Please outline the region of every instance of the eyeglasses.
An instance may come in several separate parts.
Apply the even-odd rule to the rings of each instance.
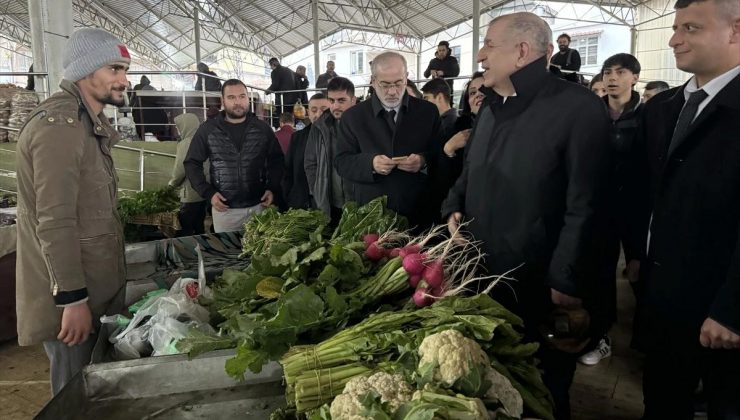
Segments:
[[[406,86],[406,85],[405,81],[398,81],[394,83],[382,82],[378,82],[378,84],[379,88],[386,92],[392,89],[395,90],[399,90],[404,87]]]

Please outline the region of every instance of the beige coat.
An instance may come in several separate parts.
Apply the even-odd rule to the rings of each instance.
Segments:
[[[106,313],[119,312],[125,280],[124,248],[121,223],[117,213],[117,179],[110,150],[119,138],[103,114],[94,115],[83,99],[76,85],[64,79],[60,85],[62,90],[45,101],[31,113],[19,136],[17,151],[18,212],[17,223],[18,230],[17,251],[16,294],[19,345],[30,345],[56,338],[60,329],[62,309],[55,304],[54,297],[60,293],[86,289],[94,320]]]
[[[190,113],[186,113],[177,116],[174,120],[181,138],[177,146],[176,156],[169,185],[175,188],[180,188],[180,201],[183,203],[191,203],[205,201],[192,187],[186,176],[184,166],[184,162],[193,137],[197,131],[200,123],[196,115]],[[207,180],[209,177],[209,164],[207,160],[204,164],[204,170]]]

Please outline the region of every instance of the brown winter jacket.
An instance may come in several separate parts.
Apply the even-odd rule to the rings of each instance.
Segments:
[[[117,179],[110,150],[119,138],[102,113],[94,116],[74,83],[64,79],[60,85],[62,90],[39,105],[30,115],[19,136],[17,152],[18,214],[16,293],[19,345],[29,345],[55,339],[60,330],[62,306],[86,298],[95,322],[102,314],[119,312],[125,279],[124,248],[120,220],[117,214]]]

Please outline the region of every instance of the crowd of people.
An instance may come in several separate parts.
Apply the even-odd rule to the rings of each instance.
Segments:
[[[616,272],[621,249],[627,262],[624,271],[637,299],[632,347],[644,353],[644,419],[692,419],[696,389],[701,381],[710,420],[740,417],[740,111],[740,4],[735,0],[677,0],[671,43],[678,68],[692,75],[686,84],[671,89],[664,82],[650,82],[641,96],[636,90],[642,66],[632,54],[609,56],[587,90],[576,72],[581,60],[566,34],[559,37],[555,55],[550,26],[535,14],[523,12],[499,16],[490,22],[477,58],[483,71],[471,75],[458,110],[451,106],[452,86],[444,79],[460,71],[444,42],[426,72],[431,79],[415,94],[408,85],[407,61],[397,52],[383,52],[371,62],[373,95],[359,101],[352,81],[333,73],[333,62],[318,79],[326,90],[307,98],[308,119],[305,129],[286,128],[280,135],[249,111],[250,96],[244,83],[232,78],[221,85],[223,112],[197,126],[193,116],[183,115],[176,121],[181,137],[172,185],[183,186],[182,226],[191,234],[203,232],[204,213],[210,206],[215,232],[239,230],[250,217],[267,207],[320,209],[336,224],[346,201],[364,203],[381,196],[418,231],[443,222],[451,233],[463,229],[482,243],[486,272],[512,279],[492,289],[492,296],[524,320],[526,340],[540,344],[537,356],[559,420],[570,418],[569,392],[578,360],[591,365],[610,354],[608,332],[616,318]],[[103,104],[121,104],[129,57],[124,45],[103,30],[83,29],[72,35],[65,56],[64,89],[37,107],[20,136],[18,152],[18,303],[19,341],[23,346],[43,341],[52,362],[52,384],[63,383],[84,357],[95,319],[113,303],[123,283],[120,229],[115,220],[116,179],[109,151],[115,134],[102,113]],[[299,76],[272,59],[273,91],[291,90]],[[588,334],[572,335],[586,323]]]

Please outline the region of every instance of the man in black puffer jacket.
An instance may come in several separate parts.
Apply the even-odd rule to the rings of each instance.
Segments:
[[[279,196],[283,170],[283,155],[276,137],[269,126],[247,111],[249,104],[246,86],[236,78],[225,82],[222,88],[222,100],[224,112],[202,124],[193,138],[184,163],[186,174],[191,184],[200,196],[210,201],[213,208],[213,225],[216,232],[241,230],[248,219],[273,203]],[[206,180],[203,170],[203,163],[206,159],[210,161],[210,183]]]

